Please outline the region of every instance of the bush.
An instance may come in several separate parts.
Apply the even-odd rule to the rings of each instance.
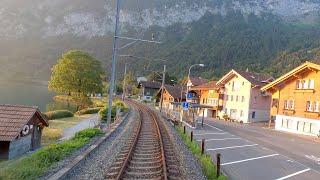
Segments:
[[[113,103],[113,107],[114,106],[121,109],[119,110],[122,112],[124,112],[128,110],[128,108],[124,102],[120,101],[116,101]]]
[[[79,111],[76,112],[77,115],[92,114],[98,113],[100,111],[101,107],[96,107],[98,108],[89,108],[83,109]]]
[[[76,150],[80,148],[90,141],[92,137],[101,135],[102,131],[98,129],[87,129],[77,133],[75,137],[70,140],[65,141],[59,144],[53,144],[43,148],[30,156],[22,158],[11,163],[5,167],[0,170],[0,179],[22,179],[20,180],[29,179],[36,179],[40,176],[44,174],[48,169],[51,166],[55,163],[69,156]]]
[[[100,108],[99,114],[101,119],[105,118],[106,116],[107,118],[108,108],[109,107],[105,107],[101,109]],[[116,114],[116,108],[114,105],[112,108],[111,118],[113,118],[111,119],[115,118]]]
[[[65,110],[57,110],[55,111],[51,111],[44,113],[45,117],[49,120],[58,119],[70,117],[73,117],[74,115],[71,111]]]

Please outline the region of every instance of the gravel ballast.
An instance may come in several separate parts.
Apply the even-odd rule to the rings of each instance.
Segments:
[[[167,128],[168,132],[171,137],[172,138],[175,149],[176,155],[178,159],[180,162],[180,167],[183,174],[183,178],[181,179],[190,180],[203,180],[207,179],[205,175],[203,174],[202,169],[199,163],[198,164],[198,159],[196,158],[184,143],[177,131],[176,131],[171,123],[159,113],[158,114],[164,124]]]

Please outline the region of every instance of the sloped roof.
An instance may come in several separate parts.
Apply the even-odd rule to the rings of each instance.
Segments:
[[[170,86],[172,85],[165,85],[165,88],[172,97],[175,98],[180,99],[181,97],[181,92],[182,90],[186,90],[187,89],[186,87],[182,89],[182,86],[180,85]]]
[[[244,78],[249,81],[252,85],[257,86],[263,86],[273,81],[274,79],[272,76],[260,73],[251,72],[243,71],[239,71],[231,70],[231,71],[221,78],[217,83],[217,85],[222,85],[229,81],[229,80],[235,76],[240,76]]]
[[[148,81],[142,81],[138,84],[138,88],[142,87],[142,86],[146,88],[159,89],[161,87],[161,83],[160,82]]]
[[[204,84],[208,82],[208,80],[206,79],[204,79],[200,77],[190,77],[190,81],[194,87],[195,86],[196,86]]]
[[[45,119],[41,114],[37,107],[32,106],[12,105],[2,104],[4,105],[0,105],[0,141],[11,141],[15,139],[18,136],[22,129],[24,125],[26,125],[31,119],[34,115],[37,115],[41,121],[42,121],[45,126],[48,126],[48,122]]]
[[[266,91],[275,86],[276,86],[281,83],[287,80],[291,77],[296,75],[296,74],[304,71],[308,69],[314,69],[319,71],[320,69],[320,65],[306,61],[306,62],[299,66],[289,72],[278,78],[277,79],[261,88],[262,91]]]
[[[191,88],[191,90],[203,90],[214,89],[218,89],[219,87],[216,83],[218,82],[216,81],[210,81],[210,82],[200,85],[196,86]]]
[[[269,83],[275,79],[271,76],[266,74],[250,72],[242,71],[237,71],[240,75],[246,79],[252,84],[258,86],[263,86]]]

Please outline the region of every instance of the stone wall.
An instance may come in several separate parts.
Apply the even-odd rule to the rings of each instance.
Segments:
[[[20,156],[29,151],[30,151],[31,147],[31,141],[32,135],[30,134],[26,136],[25,136],[13,141],[10,143],[9,152],[9,159],[11,159],[15,157]]]

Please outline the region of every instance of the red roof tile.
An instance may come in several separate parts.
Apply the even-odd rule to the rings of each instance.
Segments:
[[[40,112],[37,107],[30,106],[14,105],[9,105],[3,104],[5,105],[0,105],[0,141],[11,141],[18,136],[24,125],[26,125],[33,116],[37,114],[46,126],[48,126],[48,124],[46,120],[42,117]]]

